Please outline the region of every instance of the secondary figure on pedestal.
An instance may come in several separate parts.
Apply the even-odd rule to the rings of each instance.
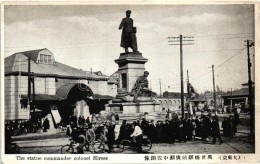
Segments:
[[[120,24],[119,29],[119,30],[123,29],[122,32],[121,38],[121,42],[120,46],[124,48],[126,53],[128,52],[128,47],[132,48],[133,52],[138,52],[137,46],[136,31],[136,27],[133,27],[133,20],[134,19],[130,18],[131,12],[132,11],[128,10],[126,12],[126,18],[123,18]]]
[[[151,94],[155,94],[148,88],[148,81],[147,76],[148,78],[149,73],[148,71],[144,71],[144,75],[139,77],[136,81],[136,82],[130,94],[130,96],[134,96],[134,100],[132,101],[137,102],[138,102],[137,99],[138,96],[142,96],[149,97],[153,95]]]

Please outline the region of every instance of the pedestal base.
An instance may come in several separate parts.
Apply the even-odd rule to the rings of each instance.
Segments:
[[[120,118],[120,120],[130,120],[139,119],[143,117],[144,117],[145,113],[149,115],[153,115],[155,116],[159,115],[157,113],[161,114],[160,104],[155,102],[142,102],[138,103],[130,102],[124,102],[122,103],[117,103],[107,104],[106,107],[106,112],[111,112],[119,114]]]

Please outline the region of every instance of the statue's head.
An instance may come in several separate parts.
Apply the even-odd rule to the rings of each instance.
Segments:
[[[148,71],[144,71],[144,76],[147,77],[148,77],[149,73]]]
[[[130,17],[131,13],[131,10],[127,10],[126,12],[126,16],[129,17]]]

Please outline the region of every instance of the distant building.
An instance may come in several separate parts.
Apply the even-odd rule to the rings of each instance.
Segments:
[[[57,61],[55,61],[53,53],[48,50],[47,48],[22,52],[18,52],[10,56],[5,58],[5,120],[23,119],[27,119],[30,117],[34,117],[35,112],[29,111],[27,107],[28,103],[28,60],[30,57],[31,81],[31,101],[33,101],[33,108],[37,108],[41,113],[43,115],[47,113],[52,109],[58,109],[59,112],[62,118],[67,118],[71,115],[81,116],[79,115],[86,116],[90,113],[99,113],[99,111],[105,109],[104,104],[108,103],[108,101],[115,97],[117,93],[117,82],[108,76],[104,75],[100,71],[96,72],[90,72],[68,66]]]
[[[227,93],[223,95],[224,105],[227,106],[231,106],[232,104],[232,108],[233,107],[237,105],[241,106],[241,108],[247,108],[248,104],[249,91],[248,87],[248,83],[244,83],[246,84],[242,84],[242,88],[235,90],[231,92],[227,92]],[[254,81],[253,83],[253,92],[252,90],[253,97],[254,98]],[[254,99],[253,98],[253,100],[254,103]]]
[[[174,92],[170,92],[166,91],[163,93],[163,97],[159,97],[154,100],[160,104],[160,109],[161,107],[162,111],[168,110],[168,109],[172,111],[176,111],[181,110],[181,93]],[[185,92],[184,94],[184,106],[186,102],[186,100],[187,95]]]

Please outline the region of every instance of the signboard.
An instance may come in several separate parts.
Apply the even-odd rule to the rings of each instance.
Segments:
[[[51,113],[53,117],[54,121],[57,125],[58,122],[59,124],[61,120],[61,117],[58,111],[59,110],[51,110]]]

